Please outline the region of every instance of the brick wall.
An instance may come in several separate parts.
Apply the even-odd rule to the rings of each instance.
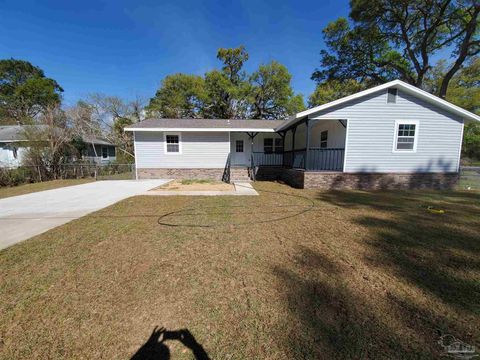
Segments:
[[[177,169],[155,168],[150,169],[137,169],[138,179],[172,179],[204,179],[217,180],[221,181],[224,169],[215,168],[209,169]]]
[[[454,187],[458,181],[459,177],[457,173],[352,173],[330,172],[309,172],[299,169],[292,169],[273,166],[261,166],[257,169],[256,176],[256,180],[265,180],[272,181],[279,180],[284,182],[295,188],[318,189],[363,189],[367,190],[390,189],[450,189]],[[195,179],[203,179],[222,180],[222,177],[224,169],[138,169],[138,179],[168,178]]]
[[[458,180],[458,173],[357,173],[313,172],[304,172],[304,188],[331,189],[358,189],[375,190],[384,189],[388,190],[397,189],[450,189],[454,187]]]

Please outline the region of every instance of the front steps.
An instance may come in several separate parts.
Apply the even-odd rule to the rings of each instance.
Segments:
[[[249,171],[247,167],[231,167],[230,170],[230,182],[247,182],[251,181],[250,177],[249,176]]]

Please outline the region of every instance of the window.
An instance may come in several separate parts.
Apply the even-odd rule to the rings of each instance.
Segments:
[[[103,159],[107,159],[109,155],[108,154],[108,147],[106,146],[102,146],[102,157]]]
[[[275,147],[274,152],[277,153],[283,153],[283,138],[275,138]]]
[[[323,131],[321,132],[320,141],[320,148],[327,148],[328,146],[328,131]]]
[[[180,144],[180,134],[165,134],[165,152],[168,153],[178,154],[181,153]]]
[[[416,143],[418,131],[418,122],[414,122],[410,121],[409,122],[401,121],[402,122],[396,121],[396,134],[395,138],[394,151],[405,151],[416,152]]]
[[[244,151],[244,141],[242,140],[236,140],[235,146],[236,145],[235,149],[237,153],[243,153]]]
[[[387,103],[396,103],[397,93],[398,90],[395,88],[389,88],[387,91]]]
[[[274,146],[273,143],[273,138],[264,138],[264,153],[273,153]]]
[[[264,138],[264,153],[282,153],[283,151],[283,139],[281,138],[274,138],[276,139],[270,138]]]

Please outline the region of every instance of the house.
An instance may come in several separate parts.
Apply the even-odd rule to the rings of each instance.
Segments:
[[[86,145],[86,149],[84,150],[82,155],[82,159],[86,161],[99,164],[112,162],[116,160],[116,146],[110,142],[105,139],[93,136],[83,136],[82,139]]]
[[[168,178],[259,179],[278,179],[298,188],[356,188],[367,189],[390,188],[450,188],[456,183],[458,176],[464,123],[468,121],[480,121],[480,117],[402,81],[396,80],[299,113],[285,121],[256,120],[164,119],[148,119],[124,129],[133,132],[134,138],[137,178]]]
[[[29,147],[30,140],[27,139],[27,132],[42,130],[47,125],[11,125],[9,126],[0,126],[0,167],[10,167],[15,168],[21,165],[25,155]],[[103,163],[107,163],[115,160],[115,146],[104,139],[95,137],[90,137],[84,136],[82,139],[86,146],[82,159],[90,162]]]

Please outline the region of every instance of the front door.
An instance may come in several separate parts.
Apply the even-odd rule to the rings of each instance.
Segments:
[[[245,146],[246,144],[244,139],[235,139],[233,145],[232,161],[232,165],[246,165],[248,164],[248,160],[246,154],[246,150]]]

